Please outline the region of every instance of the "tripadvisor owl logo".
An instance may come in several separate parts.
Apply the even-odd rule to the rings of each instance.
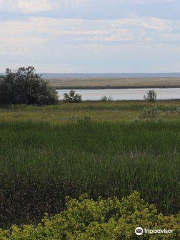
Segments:
[[[135,230],[136,235],[142,235],[143,233],[143,229],[141,227],[137,227]]]

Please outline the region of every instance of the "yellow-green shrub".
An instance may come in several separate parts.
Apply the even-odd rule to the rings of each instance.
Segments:
[[[158,213],[154,205],[150,205],[140,198],[139,193],[135,192],[127,198],[123,198],[120,202],[117,198],[108,199],[106,200],[100,199],[96,201],[88,199],[86,195],[81,196],[79,200],[67,198],[67,209],[61,213],[49,219],[47,215],[37,226],[30,225],[26,225],[22,227],[13,226],[10,230],[0,230],[0,240],[40,240],[56,240],[60,239],[67,240],[118,240],[123,239],[127,240],[144,239],[170,239],[175,240],[180,239],[180,214],[173,216],[165,216]],[[138,237],[135,233],[135,228],[140,227],[148,229],[162,229],[173,230],[173,234],[144,234]]]

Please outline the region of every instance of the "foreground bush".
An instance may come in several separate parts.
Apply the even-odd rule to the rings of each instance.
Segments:
[[[9,230],[6,231],[0,230],[0,240],[12,240],[16,239],[29,240],[41,239],[48,240],[54,239],[73,240],[115,240],[121,239],[134,240],[139,238],[135,233],[135,229],[138,227],[154,230],[160,229],[173,230],[173,233],[169,234],[143,234],[139,239],[179,239],[180,235],[180,214],[175,216],[166,216],[157,213],[157,211],[154,205],[150,205],[144,202],[140,197],[139,193],[135,192],[127,198],[123,198],[121,202],[116,198],[106,200],[100,199],[96,202],[87,198],[82,196],[79,200],[73,199],[69,199],[67,203],[67,210],[49,219],[47,215],[35,228],[33,225],[26,225],[21,228],[14,226]]]
[[[20,68],[15,72],[13,72],[9,69],[6,70],[6,74],[4,76],[0,76],[0,104],[6,105],[13,104],[26,104],[31,105],[29,104],[38,105],[44,105],[57,104],[58,100],[58,96],[56,90],[48,85],[48,82],[43,79],[42,77],[35,73],[35,69],[33,67],[30,67],[26,68]]]

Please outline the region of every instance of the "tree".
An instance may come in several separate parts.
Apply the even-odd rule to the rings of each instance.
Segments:
[[[82,96],[78,94],[74,93],[76,92],[72,90],[68,93],[70,94],[66,93],[65,92],[64,97],[63,101],[67,103],[78,103],[82,102]]]
[[[148,92],[147,90],[147,94],[148,95],[144,96],[144,99],[148,101],[149,102],[155,102],[157,98],[157,95],[155,91],[153,90],[149,90]]]
[[[43,79],[42,76],[35,73],[35,68],[30,66],[31,67],[23,68],[25,67],[20,68],[15,72],[13,72],[9,69],[6,70],[5,75],[1,76],[0,77],[0,104],[6,104],[4,105],[13,104],[44,105],[57,104],[58,102],[58,94],[56,90],[50,86],[49,86],[48,82]]]

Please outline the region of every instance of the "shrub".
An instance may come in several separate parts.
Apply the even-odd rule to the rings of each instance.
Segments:
[[[82,118],[80,118],[78,119],[78,123],[87,123],[91,121],[92,120],[90,116],[86,116]]]
[[[147,94],[148,95],[144,96],[144,99],[148,101],[149,102],[155,102],[157,98],[157,95],[155,91],[153,90],[149,90],[148,92],[147,90]]]
[[[39,75],[35,73],[35,71],[34,67],[28,67],[26,68],[19,68],[16,72],[12,72],[10,69],[7,69],[5,75],[0,77],[0,104],[6,105],[13,104],[44,105],[57,104],[58,100],[58,95],[55,89],[49,86],[47,81],[46,81]]]
[[[180,214],[173,216],[165,216],[158,213],[154,205],[150,205],[140,198],[139,193],[135,192],[127,198],[123,198],[121,202],[116,198],[104,200],[100,198],[96,201],[88,199],[86,195],[81,196],[79,200],[67,198],[67,209],[63,212],[51,218],[46,215],[42,222],[35,227],[32,225],[26,225],[22,227],[13,226],[11,229],[6,231],[0,230],[0,239],[5,240],[24,239],[29,240],[38,239],[51,240],[55,239],[74,240],[84,240],[88,239],[95,240],[99,239],[104,240],[117,240],[122,239],[127,240],[138,239],[139,236],[136,236],[135,231],[136,227],[141,227],[144,229],[156,230],[158,229],[173,230],[173,233],[169,234],[144,234],[140,238],[145,240],[162,239],[170,239],[172,240],[179,239],[180,235]]]
[[[72,90],[68,93],[70,94],[66,93],[65,92],[64,97],[63,101],[67,103],[78,103],[82,102],[82,96],[78,94],[74,93],[76,92]]]
[[[103,96],[100,101],[105,102],[112,102],[113,100],[111,96],[107,97],[108,96]]]
[[[143,118],[156,118],[158,116],[158,112],[159,112],[157,107],[148,107],[150,108],[145,108],[141,111],[140,112],[140,117]]]

